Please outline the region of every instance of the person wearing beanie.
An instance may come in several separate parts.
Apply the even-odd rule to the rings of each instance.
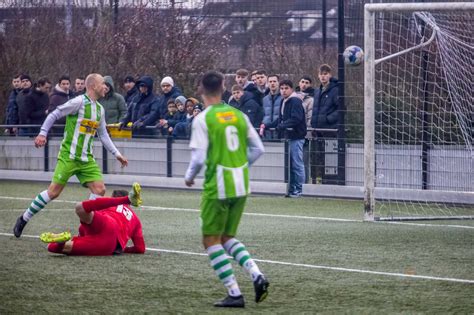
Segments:
[[[194,104],[193,111],[193,115],[194,117],[198,115],[201,111],[202,113],[203,107],[203,105],[199,103],[195,105]]]
[[[26,80],[30,82],[31,84],[32,80],[31,77],[27,74],[22,74],[20,77],[20,81],[23,83],[24,80]]]
[[[164,118],[166,114],[168,111],[168,101],[171,99],[175,99],[179,96],[183,94],[174,84],[174,81],[172,77],[166,76],[161,81],[161,89],[162,95],[160,96],[158,108],[158,116],[153,118],[159,119]]]
[[[186,102],[186,98],[183,96],[182,95],[178,96],[175,100],[175,102],[178,106],[178,103],[182,104],[184,106]]]
[[[138,92],[138,88],[136,85],[134,77],[130,75],[127,75],[124,80],[123,86],[125,93],[125,95],[123,95],[126,103],[128,105],[131,100],[136,93]]]
[[[163,78],[161,82],[161,86],[163,87],[165,85],[171,85],[169,86],[174,87],[174,80],[169,76],[167,76]]]

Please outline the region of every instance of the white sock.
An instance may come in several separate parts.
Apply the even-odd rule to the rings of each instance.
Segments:
[[[51,200],[47,192],[47,190],[46,190],[44,191],[43,191],[35,197],[35,198],[31,203],[28,209],[24,212],[23,217],[23,219],[27,222],[37,213],[43,209]]]
[[[232,267],[231,263],[228,258],[222,245],[219,244],[208,247],[206,251],[210,259],[212,268],[214,269],[217,276],[227,289],[230,296],[236,297],[241,295],[241,292],[236,280]]]
[[[248,252],[243,244],[235,238],[231,238],[233,239],[228,240],[224,245],[225,250],[240,264],[251,277],[252,281],[255,281],[259,275],[262,275],[262,273],[257,265]]]

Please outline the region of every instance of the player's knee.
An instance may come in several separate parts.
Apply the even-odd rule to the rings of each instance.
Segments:
[[[102,187],[97,187],[94,192],[94,194],[101,196],[104,196],[106,192],[106,190],[105,186],[100,186]]]
[[[48,195],[51,200],[53,200],[57,198],[60,194],[60,191],[56,190],[52,189],[54,190],[48,190]]]

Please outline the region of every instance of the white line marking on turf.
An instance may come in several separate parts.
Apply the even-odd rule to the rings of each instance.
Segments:
[[[254,259],[255,261],[265,263],[288,266],[328,270],[367,274],[378,275],[407,278],[430,280],[453,282],[462,283],[474,284],[474,280],[453,278],[438,277],[432,276],[414,275],[399,273],[382,272],[376,271],[358,269],[338,267],[325,266],[321,265],[316,265],[297,263],[286,262],[270,260],[258,259]],[[200,256],[207,256],[207,254],[186,251],[155,248],[146,247],[146,251],[167,253]],[[31,238],[39,238],[39,236],[29,235],[22,235],[22,237]],[[0,235],[5,236],[14,236],[10,233],[1,233],[0,231]]]
[[[244,215],[249,216],[258,216],[269,217],[282,218],[315,220],[326,221],[345,222],[366,223],[361,220],[347,219],[336,218],[318,217],[307,216],[291,215],[284,215],[272,214],[258,213],[244,212]],[[474,229],[474,226],[439,224],[413,223],[409,222],[396,222],[377,221],[373,222],[368,222],[374,224],[390,224],[409,225],[429,227],[444,227],[453,228]],[[193,212],[198,212],[201,211],[197,209],[183,208],[163,207],[155,206],[142,206],[141,208],[147,211],[170,211]],[[27,200],[31,202],[32,198],[2,196],[1,196],[0,195],[0,199]],[[58,200],[54,200],[54,202],[58,202],[75,204],[79,201]],[[12,211],[12,209],[1,209],[0,211]],[[60,211],[59,209],[54,211]]]
[[[442,226],[458,228],[474,229],[474,226],[457,225],[453,224],[446,225],[438,224],[419,223],[407,222],[389,222],[385,221],[385,222],[376,221],[371,223],[379,223],[399,225],[403,225],[422,226],[430,226],[437,227]]]
[[[70,211],[74,212],[74,209],[72,208],[47,208],[40,211],[43,212],[57,212]],[[25,211],[25,209],[23,208],[19,209],[0,209],[0,211]]]
[[[315,217],[308,216],[292,215],[284,215],[272,214],[244,212],[244,215],[255,216],[275,217],[288,218],[304,219],[321,220],[331,221],[354,222],[361,222],[361,220],[343,219],[337,218]],[[142,208],[150,210],[176,211],[195,212],[199,212],[201,211],[197,209],[175,208],[166,207],[150,206],[142,206]]]

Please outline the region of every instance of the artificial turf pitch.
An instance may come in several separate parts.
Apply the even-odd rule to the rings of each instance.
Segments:
[[[308,197],[289,199],[278,196],[251,196],[237,236],[247,247],[271,283],[269,296],[263,303],[255,304],[252,282],[234,261],[233,266],[246,301],[245,313],[279,313],[284,314],[307,313],[451,313],[470,314],[474,309],[474,221],[409,224],[371,223],[362,222],[362,201],[324,200]],[[68,229],[76,233],[79,222],[73,210],[74,202],[88,197],[88,191],[76,185],[68,185],[62,195],[28,223],[20,240],[12,236],[12,229],[16,219],[36,195],[47,187],[46,183],[2,181],[0,187],[0,314],[21,313],[232,313],[236,310],[215,309],[211,303],[225,296],[225,290],[216,277],[202,248],[199,224],[199,193],[182,190],[174,191],[143,188],[144,206],[136,211],[142,222],[147,249],[145,255],[123,255],[108,257],[69,257],[50,254],[37,237],[43,231],[59,232]]]

